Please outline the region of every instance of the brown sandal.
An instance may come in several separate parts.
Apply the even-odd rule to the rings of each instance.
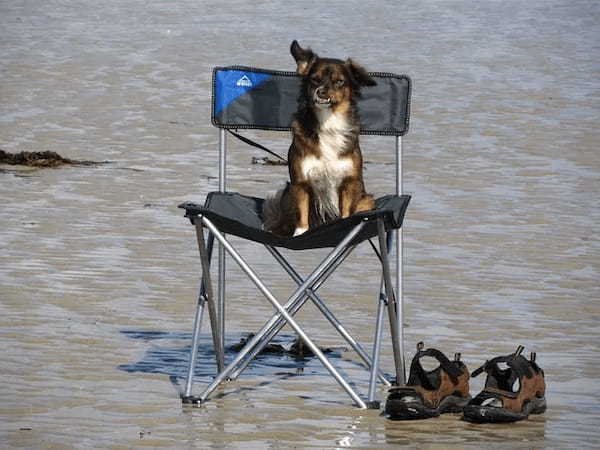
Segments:
[[[423,350],[424,344],[420,341],[417,345],[417,352],[412,361],[407,385],[405,386],[391,388],[386,402],[384,414],[391,420],[405,420],[424,419],[438,416],[443,413],[456,412],[461,412],[470,399],[469,392],[469,373],[465,364],[460,361],[460,353],[455,354],[455,359],[451,362],[441,351],[434,349]],[[426,356],[433,357],[441,364],[433,371],[425,371],[420,363],[420,359]]]
[[[546,409],[544,372],[535,362],[536,354],[532,353],[529,360],[521,356],[524,346],[519,346],[514,354],[494,358],[472,373],[472,377],[476,377],[484,371],[487,373],[485,388],[464,407],[463,418],[468,421],[478,423],[513,422],[525,419],[531,414],[542,414]],[[502,370],[499,366],[500,363],[506,363],[507,368]],[[515,391],[513,387],[518,380],[519,384]]]

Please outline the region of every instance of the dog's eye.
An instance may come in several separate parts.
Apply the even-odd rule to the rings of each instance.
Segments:
[[[345,85],[345,81],[343,80],[337,80],[335,83],[335,87],[337,88],[341,88]]]

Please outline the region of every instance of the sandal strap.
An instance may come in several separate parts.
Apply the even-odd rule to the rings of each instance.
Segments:
[[[501,399],[504,398],[515,398],[519,394],[505,391],[499,389],[491,388],[486,388],[478,393],[471,401],[472,404],[482,404],[485,400],[495,398]]]
[[[532,370],[532,363],[522,356],[523,346],[519,346],[513,354],[496,357],[490,360],[488,360],[480,367],[472,372],[471,377],[476,377],[483,372],[489,372],[497,368],[497,364],[505,362],[519,377],[525,376],[530,379],[534,374]]]
[[[439,363],[441,367],[449,376],[454,384],[458,384],[458,378],[462,372],[459,366],[459,364],[453,363],[440,351],[436,349],[430,348],[426,350],[418,350],[412,361],[410,371],[410,378],[413,378],[412,382],[409,378],[409,384],[412,384],[415,382],[413,374],[417,375],[421,384],[426,386],[430,384],[425,371],[420,364],[420,359],[427,356],[435,358]]]
[[[483,394],[486,398],[495,397],[504,397],[515,398],[518,396],[518,392],[511,392],[496,388],[491,387],[487,387],[478,394],[478,397]]]
[[[488,372],[492,370],[500,363],[507,363],[510,367],[513,359],[513,355],[502,356],[496,357],[490,360],[486,360],[484,364],[475,370],[471,373],[471,377],[474,378],[484,372]]]
[[[521,356],[522,348],[520,345],[516,353],[509,355],[501,356],[493,358],[477,369],[471,375],[473,378],[485,371],[487,374],[484,391],[490,392],[509,397],[515,396],[517,394],[512,392],[513,386],[516,381],[525,377],[530,379],[539,371],[534,363]],[[504,369],[500,368],[499,363],[506,363],[508,368]]]
[[[485,371],[489,364],[489,360],[485,360],[487,361],[481,366],[475,370],[471,373],[471,377],[474,378],[478,376]]]

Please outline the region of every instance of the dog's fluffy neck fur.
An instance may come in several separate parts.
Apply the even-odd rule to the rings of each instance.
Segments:
[[[342,133],[347,136],[349,141],[353,138],[357,138],[359,133],[359,120],[356,111],[355,105],[353,101],[346,105],[346,108],[341,108],[334,105],[328,108],[320,108],[314,105],[309,104],[304,95],[299,98],[299,107],[295,115],[296,120],[295,122],[296,126],[301,126],[302,130],[299,134],[317,141],[321,133]],[[305,85],[302,89],[306,89]]]
[[[319,133],[331,133],[347,135],[354,133],[354,125],[347,111],[341,111],[330,108],[316,108],[315,111],[319,125]]]
[[[356,134],[356,127],[348,119],[347,114],[340,112],[333,111],[330,107],[326,109],[315,109],[319,124],[318,138],[319,144],[319,148],[323,157],[334,157],[344,152],[348,147],[352,139]]]

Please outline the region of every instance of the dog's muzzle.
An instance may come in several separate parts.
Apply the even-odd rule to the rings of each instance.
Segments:
[[[313,100],[316,105],[323,107],[328,107],[330,106],[332,102],[330,97],[323,97],[320,93],[322,94],[324,90],[321,87],[316,89],[313,95]]]

